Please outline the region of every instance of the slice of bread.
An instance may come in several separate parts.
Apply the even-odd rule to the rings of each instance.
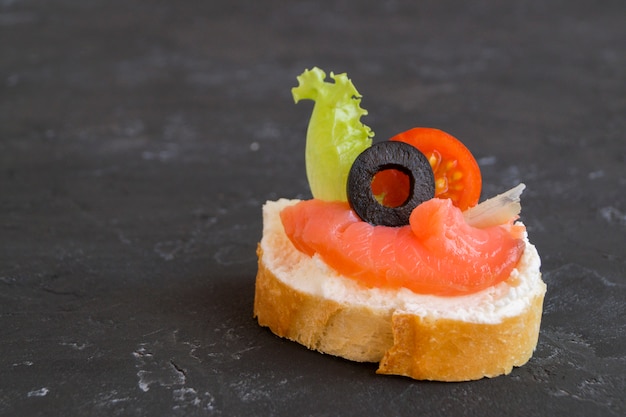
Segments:
[[[290,339],[314,350],[360,362],[379,362],[378,373],[402,375],[417,379],[448,381],[463,381],[508,374],[514,366],[521,366],[529,360],[537,344],[544,296],[546,287],[541,278],[539,257],[534,246],[525,238],[525,251],[509,279],[493,287],[470,295],[449,297],[416,294],[406,289],[388,289],[368,288],[349,278],[339,275],[316,256],[310,257],[296,250],[284,232],[279,214],[284,207],[299,200],[268,201],[263,208],[263,235],[257,249],[258,259],[254,306],[254,315],[261,326],[267,326],[276,335]]]

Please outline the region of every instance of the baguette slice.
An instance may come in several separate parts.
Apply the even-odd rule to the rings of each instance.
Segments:
[[[525,251],[516,268],[505,282],[471,295],[446,297],[416,294],[406,289],[388,289],[368,288],[335,272],[316,256],[310,257],[295,249],[284,232],[279,214],[283,208],[299,200],[267,201],[263,208],[263,235],[257,249],[258,261],[254,305],[254,315],[260,325],[268,327],[274,334],[297,342],[310,349],[360,362],[379,362],[378,373],[402,375],[416,379],[446,381],[463,381],[508,374],[514,366],[521,366],[529,360],[537,344],[544,296],[546,287],[541,278],[539,257],[534,246],[525,238]]]

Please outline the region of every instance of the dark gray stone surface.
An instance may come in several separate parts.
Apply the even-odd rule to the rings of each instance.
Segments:
[[[2,0],[0,12],[0,416],[178,416],[205,415],[242,416],[487,415],[620,416],[626,415],[626,142],[625,7],[623,1],[390,1],[282,2],[206,1]],[[375,375],[375,365],[353,363],[306,350],[257,326],[251,315],[256,264],[255,247],[261,232],[260,206],[266,199],[309,196],[304,169],[304,138],[311,105],[293,103],[289,92],[301,70],[314,66],[351,75],[370,113],[364,120],[380,140],[417,125],[439,127],[456,135],[473,150],[483,169],[485,197],[525,181],[522,217],[541,255],[548,289],[539,344],[531,361],[508,376],[467,383],[432,383]]]

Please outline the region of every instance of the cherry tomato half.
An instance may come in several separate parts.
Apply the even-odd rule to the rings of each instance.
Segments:
[[[449,134],[438,129],[418,127],[399,134],[389,140],[405,142],[419,149],[428,159],[435,175],[435,197],[451,199],[453,203],[463,211],[477,204],[479,200],[482,186],[482,180],[479,166],[470,151],[457,139]],[[406,175],[396,170],[389,169],[378,173],[372,182],[372,192],[382,198],[382,204],[392,207],[402,205],[407,198],[409,186]]]

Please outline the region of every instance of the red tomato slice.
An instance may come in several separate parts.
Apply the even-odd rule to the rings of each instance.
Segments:
[[[407,143],[417,148],[428,158],[435,176],[435,197],[451,199],[454,205],[465,210],[477,204],[479,200],[482,186],[482,180],[479,166],[472,154],[462,142],[447,133],[437,129],[431,128],[418,127],[399,134],[389,139]],[[379,172],[374,178],[372,185],[372,192],[382,198],[382,203],[391,207],[401,205],[408,198],[408,177],[399,171],[390,169]]]

